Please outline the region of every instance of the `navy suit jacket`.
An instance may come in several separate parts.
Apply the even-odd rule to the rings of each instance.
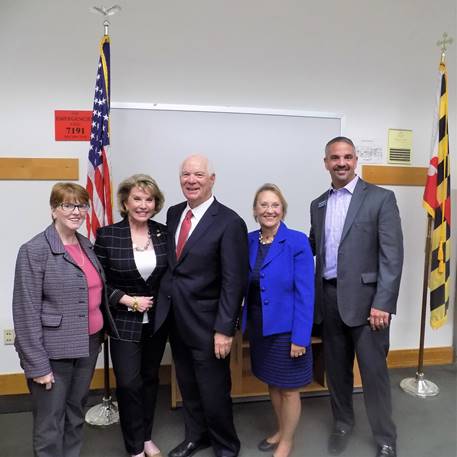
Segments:
[[[214,200],[187,240],[179,259],[176,258],[175,235],[181,215],[186,207],[186,202],[170,207],[167,214],[168,240],[168,269],[162,280],[155,324],[158,329],[166,317],[172,307],[175,323],[184,341],[192,347],[213,353],[214,349],[214,331],[232,336],[235,332],[248,277],[248,260],[247,229],[243,220],[232,210]]]
[[[260,270],[260,284],[263,322],[263,336],[291,332],[291,341],[300,346],[306,346],[310,345],[313,319],[314,295],[314,263],[313,256],[307,236],[303,233],[288,228],[282,221],[281,224]],[[250,265],[251,276],[255,264],[259,245],[259,230],[249,233]],[[249,303],[246,299],[244,310],[244,324],[246,321],[246,313]]]

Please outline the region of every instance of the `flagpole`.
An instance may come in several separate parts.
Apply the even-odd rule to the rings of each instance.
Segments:
[[[420,335],[420,339],[418,359],[418,366],[415,377],[406,378],[401,381],[400,386],[406,393],[420,398],[424,398],[439,395],[439,387],[434,383],[426,379],[423,371],[424,363],[425,327],[426,320],[427,300],[430,271],[431,267],[432,245],[432,232],[434,219],[428,212],[427,221],[427,230],[425,250],[424,272],[422,298],[422,302]],[[448,37],[447,33],[443,33],[442,40],[438,41],[437,45],[441,47],[441,65],[445,65],[445,60],[447,45],[452,43],[453,39]],[[442,262],[446,262],[445,257]]]
[[[424,269],[422,300],[421,320],[420,339],[417,374],[416,375],[416,379],[423,379],[423,370],[424,352],[425,336],[426,314],[428,285],[430,272],[431,244],[431,239],[433,220],[429,214],[427,217],[427,228],[425,252]]]
[[[104,376],[104,394],[102,398],[102,403],[96,405],[90,408],[86,413],[85,420],[88,424],[96,426],[108,426],[119,422],[119,413],[117,403],[112,401],[109,372],[109,337],[106,337],[103,344]],[[102,14],[105,18],[103,23],[104,29],[104,36],[109,38],[109,27],[110,23],[107,18],[121,10],[121,9],[117,4],[107,9],[103,7],[94,7],[90,10],[93,12]]]
[[[404,378],[400,383],[400,387],[408,394],[422,398],[439,395],[439,387],[434,383],[426,379],[423,370],[424,348],[427,301],[429,276],[430,270],[431,246],[431,239],[433,219],[429,214],[427,220],[427,231],[425,249],[424,272],[423,279],[422,302],[420,333],[420,339],[418,361],[418,366],[415,377]]]

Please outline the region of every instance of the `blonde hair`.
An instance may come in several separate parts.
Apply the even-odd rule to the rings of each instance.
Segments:
[[[144,174],[135,174],[121,181],[118,188],[117,196],[120,215],[124,218],[127,216],[128,212],[125,205],[132,189],[137,187],[150,194],[155,199],[155,206],[154,215],[160,212],[163,207],[165,199],[155,180],[151,176]]]
[[[255,215],[255,209],[259,195],[265,191],[270,191],[274,193],[279,199],[281,203],[283,212],[282,219],[284,219],[286,215],[288,205],[286,200],[283,194],[278,186],[272,183],[265,183],[256,191],[253,202],[254,218],[257,222],[257,218]]]

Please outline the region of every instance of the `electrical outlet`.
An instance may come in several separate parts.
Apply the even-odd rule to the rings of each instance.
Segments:
[[[4,339],[4,345],[12,345],[14,344],[15,334],[14,329],[4,329],[3,335]]]

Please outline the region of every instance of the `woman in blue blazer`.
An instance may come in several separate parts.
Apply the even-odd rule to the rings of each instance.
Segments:
[[[253,205],[254,216],[261,229],[249,233],[250,261],[250,281],[245,307],[245,314],[250,344],[252,373],[268,385],[270,396],[277,420],[277,429],[275,433],[261,441],[257,447],[262,451],[274,451],[274,457],[287,457],[292,450],[294,433],[299,420],[301,409],[299,389],[312,381],[311,333],[313,318],[314,294],[314,262],[308,239],[305,234],[288,228],[282,221],[286,215],[287,204],[279,188],[273,184],[265,184],[256,192]]]

